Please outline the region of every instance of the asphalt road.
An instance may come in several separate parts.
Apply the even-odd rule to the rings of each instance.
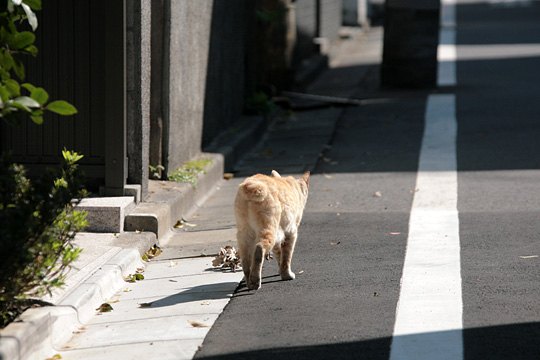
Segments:
[[[254,293],[240,287],[210,332],[196,358],[220,359],[389,359],[407,240],[410,211],[414,195],[427,96],[424,92],[386,92],[367,86],[356,95],[380,100],[360,107],[348,108],[343,111],[330,144],[317,164],[293,262],[296,281],[280,282],[274,261],[265,262],[263,287]],[[463,358],[468,359],[540,359],[540,100],[540,1],[479,2],[463,1],[457,5],[458,33],[457,87],[439,91],[456,95],[459,234],[460,241],[463,314]]]

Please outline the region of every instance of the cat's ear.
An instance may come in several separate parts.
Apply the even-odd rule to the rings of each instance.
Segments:
[[[303,174],[302,178],[308,187],[309,187],[310,171],[307,171]]]
[[[272,169],[271,175],[272,173],[272,176],[277,178],[281,178],[281,176],[277,171],[273,170]]]

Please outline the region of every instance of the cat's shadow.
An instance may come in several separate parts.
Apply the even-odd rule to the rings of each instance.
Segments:
[[[238,288],[238,284],[235,282],[226,282],[224,283],[206,284],[193,287],[180,292],[152,302],[148,304],[147,308],[154,308],[171,306],[184,303],[200,301],[224,299],[229,298],[233,289]]]
[[[231,291],[230,289],[235,289],[233,292],[233,297],[239,296],[250,295],[254,294],[256,292],[247,289],[244,279],[240,283],[232,282],[210,284],[206,284],[192,287],[176,294],[148,303],[144,308],[155,308],[171,306],[184,303],[209,300],[225,299],[230,297]],[[262,283],[265,284],[282,281],[281,279],[270,280],[274,278],[279,278],[279,275],[268,275],[263,277]]]
[[[251,295],[255,293],[255,291],[249,290],[246,285],[245,279],[243,279],[239,284],[233,296],[234,297],[249,295]],[[262,277],[262,282],[261,280],[262,285],[280,282],[285,281],[281,279],[279,274],[274,274],[276,275],[267,275]]]

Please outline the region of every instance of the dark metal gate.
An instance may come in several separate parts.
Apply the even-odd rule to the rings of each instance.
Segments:
[[[36,33],[39,56],[29,60],[27,66],[27,80],[35,85],[42,86],[49,92],[51,100],[58,99],[67,100],[76,106],[78,114],[72,117],[63,117],[48,113],[42,125],[35,125],[29,120],[15,127],[0,123],[1,152],[11,151],[15,161],[26,164],[32,171],[39,171],[42,167],[58,164],[64,147],[84,155],[81,164],[89,180],[89,186],[96,188],[111,182],[106,176],[120,177],[112,187],[122,187],[125,182],[125,91],[124,1],[113,1],[95,0],[89,1],[58,0],[44,2],[43,9],[39,14],[39,26]],[[120,170],[121,175],[107,175],[106,167],[108,163]],[[115,142],[110,154],[108,142]]]

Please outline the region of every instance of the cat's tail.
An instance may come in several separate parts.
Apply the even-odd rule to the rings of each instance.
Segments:
[[[242,183],[239,187],[239,192],[243,195],[245,199],[255,202],[262,202],[267,198],[268,194],[268,189],[266,184],[262,182],[248,179]]]

